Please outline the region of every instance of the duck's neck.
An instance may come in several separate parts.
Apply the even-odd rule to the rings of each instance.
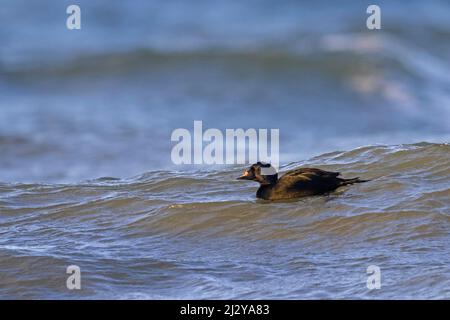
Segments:
[[[275,184],[263,184],[265,185],[261,185],[257,191],[256,195],[258,199],[259,198],[267,200],[271,198],[271,196],[272,190]]]

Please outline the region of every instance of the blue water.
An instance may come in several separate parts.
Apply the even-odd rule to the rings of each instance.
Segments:
[[[449,112],[449,4],[444,1],[382,1],[382,30],[370,31],[365,27],[367,2],[345,1],[341,2],[257,1],[241,2],[219,1],[132,1],[80,1],[83,29],[70,31],[66,27],[66,8],[70,1],[41,1],[31,4],[25,1],[3,1],[0,11],[2,26],[0,33],[0,145],[2,149],[0,181],[76,181],[104,176],[129,177],[149,170],[172,167],[170,133],[177,128],[193,129],[193,120],[203,120],[205,128],[280,128],[281,161],[285,163],[330,151],[350,149],[361,145],[448,141],[450,129]],[[414,18],[404,11],[418,14]]]
[[[77,262],[87,274],[86,287],[77,298],[129,298],[448,298],[448,176],[450,122],[450,2],[446,1],[376,1],[381,8],[381,30],[366,29],[368,1],[96,1],[80,0],[82,30],[67,30],[65,10],[73,1],[42,1],[3,0],[0,5],[0,235],[0,268],[6,276],[0,278],[0,298],[74,298],[64,287],[66,265]],[[339,193],[329,201],[321,198],[308,202],[268,205],[254,201],[255,186],[236,184],[235,177],[243,170],[243,166],[175,166],[170,159],[172,131],[180,127],[192,131],[194,120],[202,120],[204,128],[280,129],[280,159],[283,168],[310,165],[380,180]],[[366,265],[379,263],[387,274],[385,291],[368,291],[364,284]]]

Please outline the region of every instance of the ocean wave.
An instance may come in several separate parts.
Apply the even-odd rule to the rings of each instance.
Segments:
[[[155,48],[142,46],[123,50],[93,51],[84,51],[63,61],[56,59],[36,64],[32,61],[6,66],[3,74],[13,79],[36,77],[62,77],[67,78],[93,74],[100,74],[104,76],[149,71],[158,72],[168,68],[188,68],[192,65],[213,64],[231,69],[246,66],[254,66],[261,70],[275,71],[286,69],[312,70],[336,76],[379,74],[380,67],[384,67],[393,73],[403,74],[407,77],[415,77],[441,81],[448,84],[450,80],[447,71],[450,67],[446,60],[435,53],[427,51],[405,39],[398,38],[396,34],[376,35],[364,33],[340,33],[316,36],[318,38],[292,39],[281,45],[277,43],[256,46],[232,47],[202,47],[186,49]]]
[[[227,167],[219,171],[180,172],[159,170],[127,179],[106,177],[74,184],[0,184],[0,253],[2,270],[12,273],[19,279],[13,290],[10,284],[0,281],[3,292],[8,291],[28,297],[36,297],[32,288],[39,286],[37,279],[31,283],[12,269],[18,257],[45,270],[43,277],[53,268],[75,262],[90,270],[86,282],[92,284],[85,297],[105,297],[118,296],[111,291],[111,286],[122,287],[120,297],[203,297],[206,293],[199,288],[208,288],[207,297],[259,297],[267,284],[263,279],[273,273],[309,272],[316,277],[318,272],[333,267],[335,273],[343,262],[325,252],[357,253],[365,264],[375,258],[365,257],[372,251],[378,261],[391,266],[397,263],[406,263],[419,252],[431,261],[437,261],[448,243],[450,196],[450,145],[444,144],[421,143],[412,145],[382,146],[367,146],[348,151],[327,153],[302,162],[286,164],[281,171],[302,166],[310,166],[339,171],[345,176],[360,176],[370,182],[342,188],[328,195],[281,202],[262,201],[255,198],[256,185],[234,180],[244,167]],[[253,290],[238,285],[236,291],[223,290],[227,280],[227,272],[242,270],[243,274],[261,274],[256,277],[246,277],[243,283],[253,282]],[[308,290],[278,282],[276,297],[291,298],[300,295],[304,297],[317,293],[317,283]],[[279,248],[271,255],[271,261],[277,264],[277,271],[267,261],[258,267],[254,259],[261,258],[273,247]],[[364,296],[359,289],[343,284],[341,297]],[[446,290],[437,288],[431,297],[442,297]],[[132,283],[139,283],[148,289],[138,292]],[[198,275],[197,281],[186,280],[185,274]],[[402,287],[403,296],[409,296],[408,289],[407,285]],[[57,284],[43,280],[50,289]],[[317,260],[304,260],[313,255]]]
[[[33,212],[36,221],[43,219],[80,218],[86,214],[95,220],[95,215],[123,210],[142,217],[125,226],[144,227],[150,231],[155,228],[169,233],[178,229],[196,232],[201,229],[206,229],[218,227],[227,221],[230,230],[237,231],[229,221],[239,222],[250,217],[257,219],[270,214],[274,208],[287,209],[290,215],[297,213],[301,216],[305,208],[317,207],[317,212],[323,209],[332,215],[354,215],[355,222],[368,211],[367,215],[376,219],[384,215],[375,212],[388,212],[392,208],[394,212],[400,212],[404,209],[420,208],[425,215],[429,210],[440,214],[448,209],[447,201],[450,190],[448,184],[450,173],[449,158],[450,148],[448,144],[421,144],[394,146],[374,146],[364,147],[344,152],[335,152],[315,157],[305,162],[301,162],[302,166],[315,166],[328,170],[340,171],[345,176],[360,176],[371,181],[365,184],[342,189],[326,197],[320,197],[281,204],[260,202],[254,199],[255,186],[244,184],[234,181],[234,177],[242,168],[227,168],[220,172],[190,172],[190,176],[179,172],[163,171],[150,172],[137,177],[128,179],[102,178],[73,185],[1,184],[2,216],[8,216]],[[299,167],[299,163],[290,163],[283,170]],[[331,210],[327,209],[330,203],[335,203],[337,207]],[[35,214],[41,210],[42,215]],[[412,210],[411,217],[415,217]]]

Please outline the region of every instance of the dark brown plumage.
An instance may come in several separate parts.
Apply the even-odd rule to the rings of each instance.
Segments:
[[[359,178],[345,179],[337,177],[341,174],[337,172],[330,172],[314,168],[302,168],[289,171],[285,173],[282,177],[278,179],[278,175],[270,164],[264,164],[259,162],[250,166],[239,179],[256,181],[260,183],[260,187],[257,192],[256,196],[261,199],[270,200],[290,199],[307,196],[322,194],[333,191],[339,187],[355,183],[365,182],[367,180],[360,180]],[[267,174],[268,168],[272,168],[273,174]],[[262,170],[266,170],[265,174],[260,173]]]

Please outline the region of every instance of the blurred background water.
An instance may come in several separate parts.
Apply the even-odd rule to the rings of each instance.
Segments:
[[[450,129],[450,6],[447,1],[379,1],[382,11],[382,29],[373,31],[366,29],[368,1],[138,1],[78,1],[82,11],[82,29],[71,31],[66,28],[66,8],[72,1],[27,1],[5,0],[0,7],[0,180],[67,182],[106,176],[127,177],[153,169],[170,168],[171,132],[180,127],[192,130],[194,120],[202,120],[205,128],[280,128],[281,159],[284,163],[299,160],[328,151],[350,149],[361,145],[448,141]]]
[[[382,30],[366,29],[368,1],[214,1],[148,1],[80,0],[82,30],[66,29],[66,8],[74,1],[40,1],[4,0],[0,4],[0,236],[0,298],[10,298],[449,298],[449,221],[450,53],[450,3],[446,1],[380,1]],[[193,129],[193,120],[202,120],[205,128],[280,128],[280,155],[284,170],[306,164],[375,180],[369,183],[352,187],[331,196],[290,203],[267,204],[254,200],[255,186],[233,181],[243,167],[175,167],[170,160],[171,132],[177,128]],[[72,263],[82,266],[84,289],[76,294],[65,289],[65,268]],[[367,291],[364,272],[369,264],[380,264],[386,290]]]

